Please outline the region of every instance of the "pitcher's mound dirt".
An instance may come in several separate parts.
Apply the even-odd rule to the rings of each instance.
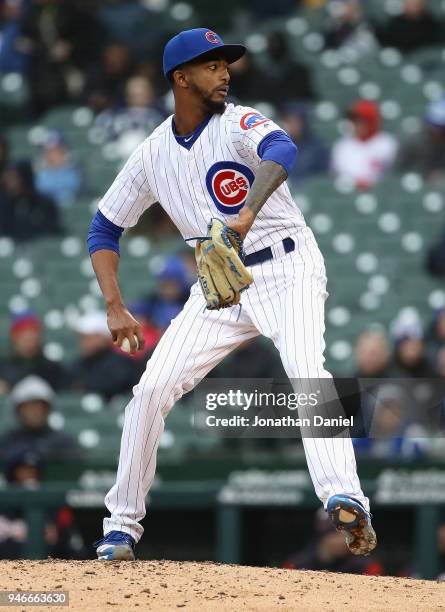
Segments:
[[[431,612],[445,610],[445,583],[386,577],[373,577],[331,573],[236,566],[202,563],[162,561],[114,562],[87,561],[0,561],[0,591],[13,590],[69,591],[69,607],[1,607],[2,610],[57,610],[89,612],[121,610],[128,611],[171,611],[177,609],[202,612],[227,611],[258,611],[345,612],[350,611],[371,612]]]

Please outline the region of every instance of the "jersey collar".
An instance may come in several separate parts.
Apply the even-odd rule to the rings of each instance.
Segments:
[[[193,145],[199,137],[205,128],[208,124],[213,115],[210,114],[202,121],[192,133],[183,136],[177,135],[175,126],[174,117],[172,117],[172,128],[173,134],[178,144],[187,149],[190,150]]]

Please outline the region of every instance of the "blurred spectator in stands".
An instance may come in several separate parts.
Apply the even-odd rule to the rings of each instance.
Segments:
[[[136,373],[134,365],[131,359],[113,351],[111,335],[108,328],[106,314],[102,312],[90,312],[80,318],[75,328],[78,333],[80,352],[81,356],[73,363],[70,369],[73,389],[102,395],[106,400],[117,394],[129,392],[136,382]]]
[[[24,487],[35,488],[42,480],[44,469],[44,461],[42,456],[34,450],[27,448],[24,449],[20,448],[17,450],[12,448],[11,452],[5,454],[5,471],[6,481],[11,484],[19,484]]]
[[[353,54],[355,58],[363,57],[376,52],[378,48],[378,43],[373,33],[364,19],[362,9],[359,0],[343,0],[336,4],[337,8],[337,13],[334,18],[334,22],[331,28],[325,32],[325,47],[329,49],[334,49],[349,52]]]
[[[428,354],[433,360],[440,349],[445,346],[445,307],[435,312],[428,331],[427,340]]]
[[[445,277],[445,232],[437,242],[433,243],[433,245],[429,248],[426,259],[426,267],[429,273],[435,276],[441,277]]]
[[[422,131],[408,138],[401,144],[395,168],[400,172],[415,172],[421,174],[424,179],[443,187],[445,183],[445,97],[437,101],[431,103],[427,109],[424,120]]]
[[[354,444],[357,454],[374,458],[395,459],[407,459],[416,460],[427,455],[430,444],[426,431],[416,417],[421,416],[415,413],[410,403],[412,399],[402,385],[388,383],[372,388],[364,399],[363,416],[367,437],[355,438]]]
[[[132,75],[134,71],[134,63],[129,50],[126,46],[118,42],[110,42],[103,49],[101,62],[97,63],[92,63],[88,73],[84,90],[84,96],[87,103],[95,113],[99,113],[103,111],[123,104],[125,99],[125,84]]]
[[[46,554],[54,558],[73,559],[83,559],[87,553],[82,537],[76,526],[72,510],[67,507],[62,507],[55,511],[51,510],[46,517],[45,528],[45,540],[47,547]],[[5,473],[8,484],[24,488],[35,489],[39,487],[44,478],[44,465],[41,455],[31,450],[14,450],[5,459]],[[20,559],[25,557],[24,543],[28,540],[28,525],[23,516],[23,510],[19,509],[3,510],[0,516],[0,559]]]
[[[406,323],[401,322],[394,327],[393,332],[395,345],[394,348],[394,371],[393,376],[403,378],[427,378],[435,376],[434,368],[426,354],[426,348],[422,326],[420,321],[414,321],[410,323]]]
[[[164,331],[168,326],[173,318],[178,315],[189,296],[189,290],[192,283],[187,267],[180,257],[171,255],[173,256],[166,257],[159,270],[155,274],[157,283],[155,293],[144,300],[141,304],[141,309],[145,308],[145,315],[157,329]]]
[[[22,29],[21,22],[24,12],[24,0],[5,0],[0,6],[0,73],[18,73],[23,74],[27,72],[29,57],[29,46],[22,35]]]
[[[295,8],[299,1],[300,0],[275,0],[272,2],[269,0],[248,0],[247,4],[249,11],[257,20],[268,19],[281,16],[288,16]]]
[[[444,345],[436,352],[435,359],[435,372],[437,376],[441,378],[445,378],[445,345]]]
[[[4,171],[7,167],[9,163],[9,145],[8,141],[5,136],[0,134],[0,180],[1,182],[2,175]],[[0,191],[2,188],[2,184],[0,183]]]
[[[78,167],[74,162],[71,154],[61,132],[57,130],[52,130],[48,134],[45,142],[43,146],[42,155],[37,164],[36,173],[36,187],[38,191],[44,195],[51,197],[56,203],[61,208],[69,206],[74,202],[81,189],[82,183],[82,178],[81,173]]]
[[[298,148],[297,162],[294,167],[289,177],[290,182],[295,185],[299,183],[304,179],[312,175],[326,173],[329,168],[330,154],[328,148],[312,130],[310,122],[309,109],[304,103],[294,103],[286,106],[281,113],[281,124],[283,128],[289,135]]]
[[[47,359],[43,353],[43,325],[39,318],[31,311],[14,316],[10,328],[10,354],[0,359],[0,395],[6,393],[23,378],[32,374],[44,379],[54,390],[60,390],[68,386],[68,373],[60,363]]]
[[[26,521],[22,516],[23,511],[8,507],[2,510],[0,517],[0,559],[18,559],[24,557],[24,545],[28,538],[28,526]],[[24,451],[21,449],[17,452],[12,451],[6,459],[5,466],[5,475],[8,484],[34,489],[39,486],[42,476],[42,459],[38,454],[31,450]]]
[[[441,43],[442,29],[441,23],[430,13],[426,4],[425,0],[404,0],[402,13],[391,18],[387,24],[378,32],[378,37],[382,45],[389,47],[394,47],[403,52],[409,52],[419,48]]]
[[[391,376],[391,356],[388,342],[386,336],[380,331],[369,330],[364,332],[358,337],[355,350],[355,357],[356,369],[355,376],[359,378],[385,378]]]
[[[34,175],[31,165],[28,161],[18,161],[8,165],[2,175],[2,189],[0,193],[0,235],[10,236],[17,241],[28,241],[42,236],[62,233],[57,208],[53,200],[47,196],[38,193],[35,187]]]
[[[151,241],[160,243],[166,240],[179,239],[179,234],[178,230],[159,203],[156,203],[143,213],[138,222],[137,225],[129,229],[129,233],[132,235],[137,235],[148,236]]]
[[[195,257],[194,250],[186,246],[179,256],[184,264],[187,271],[188,282],[190,286],[194,284],[197,280],[197,276],[196,261]]]
[[[370,557],[360,557],[351,555],[345,543],[344,536],[336,530],[324,509],[320,508],[316,511],[314,519],[314,534],[305,548],[289,557],[281,566],[288,569],[338,572],[355,574],[382,575],[384,567],[374,555]]]
[[[105,110],[97,116],[94,125],[95,132],[100,138],[101,142],[115,142],[119,149],[121,156],[126,158],[134,149],[141,142],[150,135],[153,130],[162,122],[164,117],[156,106],[155,92],[150,81],[142,76],[134,76],[127,81],[125,89],[125,103],[123,107]]]
[[[290,55],[287,42],[284,33],[276,31],[268,35],[267,51],[268,61],[267,72],[263,78],[264,95],[261,99],[277,104],[282,104],[284,100],[289,101],[315,99],[316,95],[314,91],[310,71],[307,66],[297,61]]]
[[[389,343],[385,334],[378,330],[366,330],[358,336],[355,349],[355,370],[350,378],[336,377],[335,384],[341,403],[346,415],[354,417],[354,435],[361,436],[366,433],[366,414],[365,410],[366,406],[364,388],[368,394],[378,386],[380,378],[388,378],[393,375],[392,360]]]
[[[274,379],[278,381],[287,381],[288,378],[285,372],[278,354],[274,347],[269,343],[266,344],[259,339],[254,339],[246,342],[239,347],[224,359],[225,360],[207,375],[210,377],[221,377],[228,378],[251,379],[255,378],[264,379]]]
[[[10,398],[15,410],[18,423],[18,427],[4,433],[0,437],[0,455],[4,458],[13,451],[23,451],[31,450],[46,459],[59,459],[79,456],[79,448],[75,440],[69,435],[63,432],[52,429],[49,424],[49,416],[56,399],[54,392],[47,382],[38,376],[30,375],[21,380],[11,391]]]
[[[284,33],[276,31],[269,34],[267,42],[267,67],[261,70],[253,65],[250,57],[238,63],[233,71],[234,79],[230,85],[232,93],[243,102],[244,95],[247,101],[264,101],[279,105],[286,101],[306,100],[315,98],[310,71],[305,65],[296,61],[289,52],[287,43]],[[247,80],[243,84],[243,79]]]
[[[247,51],[239,60],[230,65],[229,69],[230,73],[230,95],[235,97],[240,104],[254,103],[265,99],[264,82],[264,73],[256,66],[251,54]]]
[[[65,103],[78,97],[82,91],[84,78],[83,73],[86,68],[96,62],[100,48],[100,42],[104,37],[103,29],[95,16],[94,6],[90,6],[81,0],[72,0],[68,3],[57,0],[40,0],[29,4],[22,22],[22,32],[31,48],[30,81],[33,111],[36,115],[46,111],[53,106]]]
[[[153,57],[158,51],[163,49],[165,42],[162,38],[165,34],[167,4],[157,0],[123,0],[117,1],[109,0],[97,3],[99,19],[103,24],[110,38],[124,43],[136,57],[141,58]],[[201,0],[202,4],[209,9],[210,14],[215,15],[214,7],[208,4],[207,0]],[[202,17],[201,5],[198,9],[194,0],[193,7],[195,13]],[[208,22],[204,17],[200,23],[212,23],[212,27],[216,27],[211,20]]]
[[[381,131],[381,121],[379,109],[376,103],[366,100],[357,100],[349,110],[348,114],[352,127],[352,133],[342,138],[334,144],[332,152],[332,170],[336,176],[347,178],[352,180],[358,188],[368,188],[378,181],[393,162],[397,151],[397,142],[394,136]]]

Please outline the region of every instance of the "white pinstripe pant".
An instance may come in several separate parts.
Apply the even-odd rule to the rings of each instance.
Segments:
[[[323,259],[310,229],[305,227],[298,235],[293,235],[297,249],[286,256],[282,251],[281,243],[273,247],[275,259],[250,267],[255,283],[243,294],[241,312],[238,306],[218,311],[203,310],[205,303],[198,284],[193,285],[190,297],[181,313],[174,319],[157,346],[138,385],[133,388],[134,396],[126,408],[116,483],[107,495],[104,501],[112,517],[104,519],[104,533],[114,530],[126,531],[138,541],[144,531],[139,522],[146,516],[145,499],[155,475],[157,447],[164,428],[164,420],[176,401],[189,391],[230,352],[247,340],[261,334],[272,339],[280,354],[285,371],[290,379],[315,378],[326,378],[331,376],[324,368],[324,303],[327,296],[325,271]],[[369,501],[363,494],[357,474],[353,447],[350,438],[307,438],[303,440],[309,470],[317,495],[325,505],[330,496],[337,493],[351,494],[369,508]]]

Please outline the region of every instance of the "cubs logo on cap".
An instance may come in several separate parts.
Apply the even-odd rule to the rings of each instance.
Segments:
[[[211,43],[213,44],[217,44],[221,42],[221,40],[217,34],[215,32],[211,31],[207,31],[205,34],[205,38]]]
[[[210,195],[218,210],[225,214],[237,214],[244,205],[248,194],[254,180],[254,175],[251,169],[239,163],[226,161],[228,162],[218,162],[212,165],[208,171],[206,177],[206,185]]]
[[[250,112],[244,115],[243,115],[240,121],[240,125],[243,130],[248,130],[258,126],[270,120],[261,114],[257,112]]]

